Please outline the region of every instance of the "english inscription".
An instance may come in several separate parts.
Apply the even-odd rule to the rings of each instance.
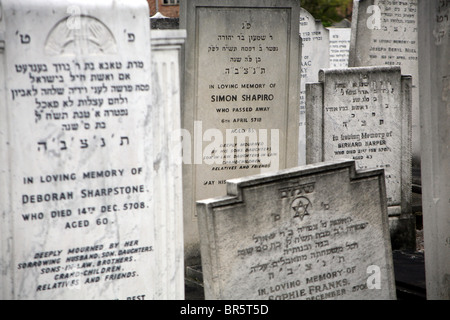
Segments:
[[[286,94],[288,59],[289,22],[288,11],[283,9],[260,9],[254,10],[246,8],[198,8],[199,23],[198,30],[199,34],[198,57],[197,118],[201,123],[204,141],[213,141],[203,149],[202,165],[196,167],[196,199],[204,199],[215,196],[225,189],[224,181],[227,179],[280,168],[285,160],[282,156],[285,144],[281,138],[287,134],[285,122],[288,99]],[[222,133],[213,140],[208,135],[207,129],[216,128]],[[267,28],[269,24],[276,28]],[[211,61],[215,62],[211,69]]]
[[[6,104],[2,122],[7,124],[8,141],[2,140],[1,149],[7,156],[8,172],[0,175],[1,182],[8,181],[7,201],[2,201],[13,235],[14,251],[2,252],[11,262],[12,269],[1,284],[13,283],[14,299],[125,299],[132,296],[152,297],[151,287],[154,283],[152,276],[141,264],[152,265],[155,253],[159,249],[154,240],[151,169],[147,163],[153,145],[145,140],[150,134],[148,118],[150,96],[150,45],[149,30],[133,26],[146,15],[137,13],[138,8],[118,4],[123,25],[113,23],[115,11],[110,9],[107,16],[78,2],[69,8],[65,4],[32,3],[34,9],[26,13],[30,23],[22,23],[24,13],[22,9],[30,6],[29,0],[3,1],[6,42],[3,71],[7,86],[3,93]],[[130,32],[140,42],[128,42]],[[141,234],[138,227],[147,228],[148,234]],[[125,21],[129,30],[123,33]],[[111,7],[105,1],[102,8]],[[38,33],[35,25],[40,25]]]

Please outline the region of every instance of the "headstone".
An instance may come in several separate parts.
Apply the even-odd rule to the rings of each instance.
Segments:
[[[356,160],[357,169],[383,168],[386,172],[386,184],[388,207],[391,225],[391,236],[394,248],[411,248],[415,247],[414,218],[411,214],[411,149],[410,145],[411,135],[410,131],[411,121],[411,76],[401,76],[400,67],[363,67],[359,68],[335,69],[320,70],[319,83],[307,85],[307,134],[309,138],[307,148],[307,164],[335,159],[348,158]]]
[[[419,20],[419,69],[421,77],[427,81],[421,82],[420,89],[422,140],[422,194],[425,262],[427,298],[431,300],[443,299],[450,300],[450,203],[449,199],[450,163],[449,107],[450,71],[449,65],[450,45],[449,41],[450,29],[448,18],[450,14],[450,3],[446,1],[424,1],[420,0],[418,4]]]
[[[182,246],[171,243],[170,236],[181,233],[179,218],[173,216],[171,222],[165,220],[173,211],[156,211],[154,190],[160,187],[158,179],[166,174],[156,168],[156,154],[162,151],[154,141],[160,138],[153,116],[163,111],[152,105],[150,33],[147,1],[107,0],[94,4],[75,0],[68,3],[55,0],[2,0],[0,8],[0,96],[1,102],[0,127],[0,213],[0,289],[0,299],[176,299],[183,297],[184,291],[179,292],[179,277],[175,273],[183,272],[183,265],[179,263]],[[178,260],[173,260],[173,250],[178,252]]]
[[[222,195],[226,189],[226,180],[239,177],[296,166],[298,161],[298,120],[299,98],[299,3],[293,0],[274,1],[262,0],[235,1],[231,0],[190,0],[181,2],[181,27],[187,30],[188,40],[186,44],[185,88],[183,122],[184,201],[185,215],[185,255],[187,265],[199,264],[200,251],[195,201]]]
[[[329,32],[330,46],[330,63],[329,68],[347,68],[348,64],[350,44],[351,34],[351,28],[333,28],[328,28]]]
[[[278,300],[367,299],[396,299],[393,271],[392,254],[390,246],[383,170],[356,171],[354,160],[339,160],[281,171],[274,174],[265,174],[228,181],[227,196],[198,202],[199,221],[201,236],[202,260],[206,299]]]
[[[419,88],[418,58],[417,25],[417,0],[394,1],[382,0],[358,0],[354,2],[352,22],[352,30],[349,63],[349,67],[377,66],[386,65],[392,66],[396,65],[401,66],[402,74],[412,76],[413,87],[412,96],[412,165],[415,173],[413,177],[415,185],[420,186],[420,129],[419,106]]]
[[[165,297],[172,299],[184,299],[184,254],[183,229],[183,215],[182,152],[180,141],[178,143],[173,134],[181,129],[181,85],[180,64],[183,46],[186,38],[186,30],[151,30],[152,64],[152,91],[154,110],[152,114],[154,152],[153,161],[153,186],[154,212],[163,213],[155,216],[161,220],[155,224],[161,227],[155,230],[157,237],[156,243],[165,250],[158,250],[157,260],[159,265],[157,279],[165,284]]]
[[[330,47],[329,33],[328,29],[324,28],[321,21],[316,19],[306,10],[302,8],[300,10],[300,35],[302,42],[302,48],[301,53],[302,57],[301,64],[301,78],[300,101],[300,112],[299,135],[299,165],[303,165],[306,164],[306,144],[305,103],[306,99],[305,94],[305,87],[308,82],[318,82],[318,73],[320,69],[329,67],[330,61],[329,47]]]

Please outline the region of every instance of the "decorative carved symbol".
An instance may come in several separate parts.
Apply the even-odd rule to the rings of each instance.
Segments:
[[[50,31],[45,44],[45,52],[49,55],[55,55],[70,54],[75,55],[80,54],[113,54],[117,52],[117,45],[114,36],[107,26],[97,19],[93,17],[81,15],[67,17],[61,21]]]
[[[311,204],[312,207],[310,200],[307,198],[303,196],[294,199],[291,205],[292,210],[295,212],[294,218],[298,218],[302,221],[305,216],[309,216],[310,215],[308,211],[308,209]]]

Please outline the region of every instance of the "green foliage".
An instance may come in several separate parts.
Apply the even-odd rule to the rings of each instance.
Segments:
[[[325,27],[331,26],[333,23],[338,22],[345,18],[350,19],[351,17],[351,8],[352,0],[300,0],[301,7],[308,11],[315,19],[320,19]]]

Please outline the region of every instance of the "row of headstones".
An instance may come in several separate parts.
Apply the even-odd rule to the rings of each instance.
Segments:
[[[1,193],[1,298],[40,299],[88,298],[183,299],[183,259],[188,265],[198,257],[200,239],[206,298],[256,299],[395,298],[388,218],[398,218],[408,214],[410,178],[409,143],[411,96],[411,78],[403,75],[398,67],[358,68],[320,71],[318,84],[307,85],[308,162],[316,164],[274,173],[270,172],[297,166],[300,70],[298,32],[299,7],[297,1],[272,2],[248,0],[245,7],[232,1],[186,1],[182,3],[182,25],[187,31],[184,96],[177,85],[179,76],[180,33],[154,33],[151,51],[149,29],[136,21],[148,21],[147,9],[141,2],[115,2],[116,12],[108,1],[95,8],[80,3],[69,8],[53,0],[50,11],[39,2],[27,0],[2,1],[0,19],[2,64],[0,93],[5,109],[0,118]],[[228,194],[220,199],[200,201],[196,212],[195,201]],[[49,32],[33,32],[36,23]],[[179,99],[185,101],[180,115]],[[26,14],[29,24],[18,18]],[[382,169],[358,171],[364,167]],[[264,172],[256,177],[240,178]],[[449,246],[445,239],[439,246]],[[181,216],[184,210],[184,232]]]
[[[357,164],[332,163],[319,168],[315,165],[299,171],[292,170],[239,179],[240,176],[292,167],[293,139],[296,133],[292,124],[297,104],[291,96],[297,68],[294,51],[296,28],[283,7],[273,7],[270,20],[261,9],[261,19],[273,27],[269,30],[258,24],[258,19],[247,20],[248,14],[239,7],[214,8],[213,2],[208,8],[186,7],[185,25],[195,44],[187,53],[187,74],[194,76],[187,81],[186,111],[195,120],[209,128],[223,127],[240,132],[240,136],[218,144],[212,143],[202,159],[214,159],[219,149],[219,156],[238,153],[230,163],[213,162],[218,165],[187,170],[187,175],[195,189],[187,193],[188,200],[210,198],[211,193],[228,196],[197,202],[197,211],[193,209],[192,222],[196,223],[197,213],[206,298],[257,299],[394,298],[391,247],[415,247],[415,220],[411,212],[411,190],[413,166],[420,169],[420,149],[418,77],[417,2],[355,1],[350,68],[337,70],[328,69],[318,71],[318,83],[305,83],[305,135],[300,127],[299,151],[301,164],[302,142],[305,143],[305,161],[312,164],[334,159],[352,158]],[[428,253],[427,272],[435,282],[428,282],[429,298],[448,298],[448,282],[437,277],[446,273],[446,265],[434,262],[439,253],[432,245],[432,252]],[[368,185],[348,190],[345,181],[353,186],[354,166],[360,169],[381,168],[384,174],[376,193]],[[341,179],[339,184],[323,177],[331,173],[328,169],[346,165],[349,179]],[[434,229],[425,237],[432,238],[437,247],[449,246],[445,227],[435,239]],[[371,212],[360,203],[377,207],[378,213],[363,217],[360,212]],[[224,135],[209,135],[205,141],[223,141]],[[306,31],[306,37],[315,35],[319,41],[324,32]],[[431,226],[444,225],[445,213]],[[329,51],[315,49],[311,55],[318,56]],[[258,154],[240,149],[255,146]],[[277,137],[268,144],[266,129],[271,131],[271,138]],[[195,253],[195,240],[191,249],[187,240],[188,258],[191,250]],[[375,280],[369,276],[371,269],[379,277]],[[388,195],[377,204],[378,194]],[[324,183],[324,189],[316,188],[319,180]],[[308,62],[303,52],[301,67]],[[435,3],[441,12],[446,5]],[[443,22],[445,15],[437,16],[438,22]],[[237,179],[223,183],[234,174]],[[198,29],[193,28],[194,20],[199,22]],[[340,188],[347,190],[346,194],[339,194]],[[207,171],[215,171],[218,175],[212,176]],[[282,33],[291,30],[286,39]],[[260,157],[259,161],[252,161],[251,157]],[[271,162],[263,157],[272,155]],[[208,74],[203,80],[194,80]],[[434,204],[441,199],[433,197]],[[289,45],[282,50],[286,40]]]
[[[194,230],[198,222],[199,230],[192,233],[201,239],[185,238],[187,265],[192,264],[200,242],[206,299],[358,299],[395,298],[390,234],[408,238],[398,242],[415,242],[410,209],[411,187],[410,131],[411,121],[411,77],[402,76],[400,67],[373,67],[320,70],[329,64],[327,31],[295,3],[287,1],[271,8],[269,17],[263,3],[250,2],[251,9],[209,2],[208,8],[199,0],[185,6],[184,25],[190,38],[186,50],[186,90],[185,113],[191,115],[184,125],[188,129],[192,118],[204,127],[223,129],[199,136],[212,144],[198,144],[204,160],[186,168],[187,185],[195,187],[185,191],[185,204],[189,212],[189,201],[206,199],[227,194],[227,196],[197,202],[197,210],[192,208],[193,218],[185,224],[185,231]],[[299,66],[298,25],[300,15],[300,32],[303,52]],[[299,68],[302,80],[301,89],[304,98],[297,99]],[[304,161],[312,166],[272,173],[278,170],[295,167]],[[307,121],[302,133],[302,108]],[[362,174],[354,170],[379,168]],[[294,156],[303,152],[305,161]],[[300,127],[294,122],[300,118]],[[367,275],[373,270],[373,278]]]

